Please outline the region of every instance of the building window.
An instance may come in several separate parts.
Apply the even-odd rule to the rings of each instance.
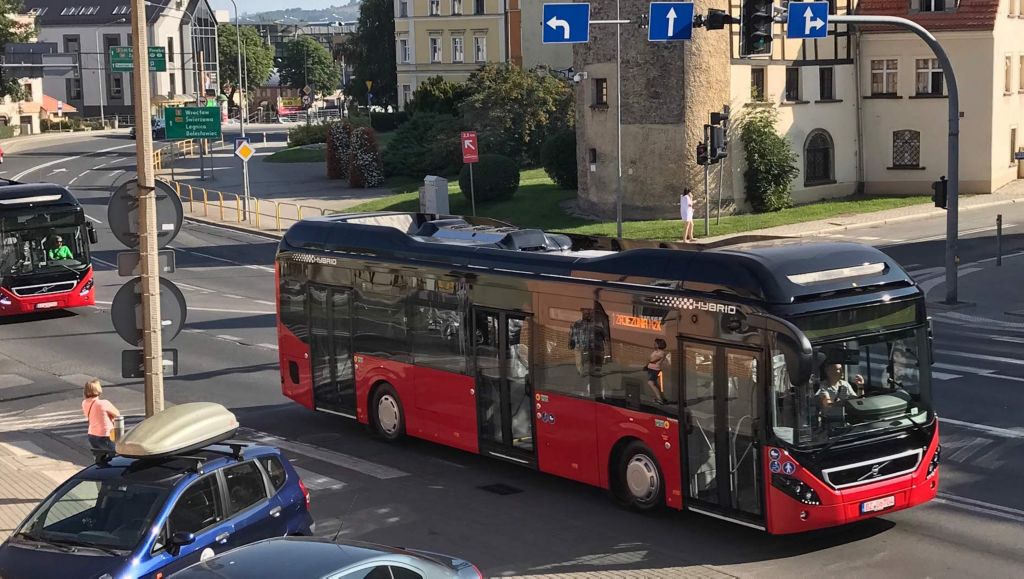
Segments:
[[[800,101],[800,69],[796,67],[788,67],[786,71],[785,100],[789,102],[795,102]]]
[[[167,53],[166,58],[167,62],[171,63],[175,62],[175,52],[174,37],[168,37],[167,42]]]
[[[1007,95],[1011,92],[1012,84],[1012,58],[1010,55],[1006,55],[1004,62],[1004,91]]]
[[[751,67],[751,92],[750,97],[751,101],[762,102],[766,100],[765,80],[766,70],[764,67]]]
[[[898,130],[893,132],[893,144],[892,163],[894,168],[920,168],[920,132],[915,130],[908,130]]]
[[[608,106],[608,84],[607,79],[602,78],[594,79],[594,95],[593,104],[596,106]]]
[[[871,96],[895,96],[898,91],[897,81],[898,79],[898,60],[894,59],[871,60]]]
[[[24,93],[24,101],[29,102],[33,101],[33,88],[31,83],[26,83],[23,85]]]
[[[946,0],[920,0],[920,12],[940,12],[945,11]]]
[[[474,13],[478,15],[485,14],[485,0],[474,0],[475,4],[474,9]]]
[[[81,49],[79,37],[78,35],[64,35],[63,39],[64,47],[64,52],[70,54],[79,54]]]
[[[462,15],[463,11],[462,4],[462,0],[451,0],[451,11],[452,15]]]
[[[463,37],[452,37],[452,61],[455,63],[460,63],[464,62],[464,41]]]
[[[1015,154],[1017,150],[1017,128],[1015,127],[1010,129],[1010,163],[1012,164],[1016,163]]]
[[[440,0],[429,0],[429,16],[436,16],[440,15]]]
[[[819,100],[835,100],[834,79],[834,69],[831,67],[821,67],[819,70]]]
[[[399,52],[400,62],[405,63],[410,63],[409,44],[408,39],[399,39]]]
[[[412,90],[411,85],[407,84],[402,84],[402,100],[403,106],[409,103],[412,99]]]
[[[486,37],[478,36],[474,38],[474,48],[475,62],[485,62],[487,57],[486,52]]]
[[[408,0],[401,0],[399,3],[399,17],[409,17],[408,4]]]
[[[440,37],[430,37],[429,41],[430,53],[430,63],[438,63],[442,61],[442,50],[441,48]]]
[[[123,78],[121,74],[111,75],[109,86],[109,96],[112,98],[122,98],[123,94]]]
[[[598,156],[596,148],[590,148],[588,152],[588,163],[592,165],[596,165]]]
[[[833,161],[834,157],[833,141],[826,131],[818,129],[810,134],[805,143],[804,151],[805,165],[805,177],[804,182],[805,186],[811,186],[832,183],[834,182],[833,169],[834,165]]]
[[[170,87],[169,94],[173,95],[177,94],[177,90],[176,75],[175,73],[169,73],[169,83]]]
[[[81,79],[67,79],[66,87],[68,100],[82,100],[82,90]]]
[[[944,79],[942,70],[937,59],[916,59],[916,95],[943,95],[943,81]]]

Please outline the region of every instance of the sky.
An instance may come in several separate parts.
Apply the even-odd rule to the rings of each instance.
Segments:
[[[239,9],[242,14],[260,12],[298,7],[309,9],[317,9],[348,4],[348,0],[236,0]],[[234,11],[230,0],[210,0],[211,6],[215,9],[221,9],[228,10],[233,15]]]

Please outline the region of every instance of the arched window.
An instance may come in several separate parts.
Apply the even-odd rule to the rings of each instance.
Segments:
[[[804,159],[805,163],[804,180],[805,186],[810,186],[834,183],[834,148],[832,139],[828,132],[820,128],[811,132],[805,143],[804,150]]]
[[[893,142],[892,163],[894,168],[918,168],[920,165],[920,132],[915,130],[906,129],[893,131]]]

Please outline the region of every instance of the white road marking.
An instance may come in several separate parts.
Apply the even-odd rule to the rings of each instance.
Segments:
[[[260,343],[262,344],[257,344],[257,347],[259,347],[267,349],[276,350],[278,349],[278,345],[276,344]]]
[[[1001,336],[987,336],[993,340],[1004,342],[1020,344],[1024,344],[1024,338],[1011,337]]]
[[[977,233],[980,233],[997,230],[995,226],[989,226],[985,227],[981,227],[967,230],[963,230],[958,233],[960,237]],[[946,240],[946,235],[944,232],[943,234],[921,238],[914,238],[910,241],[917,242],[923,242],[941,240]],[[1004,224],[1003,227],[1004,230],[1011,228],[1016,227],[1016,224]]]
[[[113,268],[116,269],[117,265],[98,258],[97,258],[93,256],[91,257],[92,261],[94,261]]]
[[[264,266],[250,264],[246,264],[236,261],[211,255],[193,250],[184,248],[173,248],[179,251],[183,251],[189,253],[217,261],[230,264],[263,271],[273,272],[275,269]]]
[[[946,380],[962,378],[961,375],[950,374],[941,372],[932,372],[932,378],[939,380]]]
[[[982,514],[994,516],[1013,521],[1024,523],[1024,510],[1021,510],[958,496],[943,492],[939,492],[934,500],[935,502]]]
[[[217,338],[230,341],[237,342],[241,342],[244,340],[241,338],[229,335],[216,335]]]
[[[326,476],[315,473],[293,464],[293,466],[299,475],[304,484],[309,490],[314,491],[338,490],[345,487],[346,483],[337,480]]]
[[[1016,439],[1024,439],[1024,431],[1020,431],[980,424],[956,420],[939,416],[940,424],[948,424],[981,432],[1005,438]]]
[[[243,296],[236,295],[232,294],[223,294],[223,297],[234,299],[244,299]]]
[[[91,216],[87,215],[86,214],[86,218],[98,224],[103,224],[103,222]]]
[[[919,286],[926,295],[931,289],[945,282],[945,276],[937,276],[937,277],[918,283]],[[958,278],[983,269],[979,267],[968,267],[957,270],[957,276]]]
[[[409,476],[409,473],[384,465],[307,444],[290,441],[257,431],[250,431],[253,435],[245,437],[258,442],[293,452],[369,476],[380,479],[389,479]]]
[[[244,267],[251,269],[273,273],[274,269],[270,267],[265,266],[253,265],[247,265]]]
[[[981,449],[989,445],[993,442],[991,439],[980,437],[973,437],[971,440],[947,456],[942,456],[946,459],[966,463],[972,455]]]
[[[14,176],[12,180],[19,181],[27,175],[35,171],[39,171],[48,167],[88,156],[94,156],[103,153],[136,146],[133,144],[113,147],[90,153],[70,157],[66,157],[46,162],[26,170]]]
[[[214,291],[208,289],[193,285],[180,282],[176,283],[180,288],[191,291],[197,291],[203,293],[214,293]]]
[[[257,315],[276,315],[276,312],[272,311],[243,310],[214,308],[205,308],[188,306],[188,311],[199,311],[221,313],[231,313]]]
[[[945,370],[949,370],[963,372],[979,374],[989,374],[996,371],[993,369],[986,369],[967,366],[962,366],[953,364],[939,363],[935,363],[931,366],[935,368],[940,368]]]
[[[253,300],[254,302],[255,303],[263,305],[276,306],[275,302],[263,300]]]
[[[937,349],[934,351],[938,354],[951,356],[971,358],[981,360],[1017,365],[1024,365],[1024,360],[1004,357],[950,350]]]

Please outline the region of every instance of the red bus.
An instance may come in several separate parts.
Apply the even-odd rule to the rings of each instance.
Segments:
[[[75,197],[64,187],[48,183],[26,184],[0,180],[0,316],[4,316],[91,305],[95,303],[94,283],[89,248],[89,243],[96,243],[97,234]]]
[[[874,248],[852,243],[760,243],[691,251],[673,244],[558,235],[491,222],[411,213],[334,215],[296,223],[285,235],[276,258],[282,393],[306,407],[356,419],[389,441],[410,435],[608,489],[617,500],[642,511],[668,504],[782,535],[843,524],[925,503],[938,492],[939,429],[931,405],[931,340],[922,291],[894,261]]]

